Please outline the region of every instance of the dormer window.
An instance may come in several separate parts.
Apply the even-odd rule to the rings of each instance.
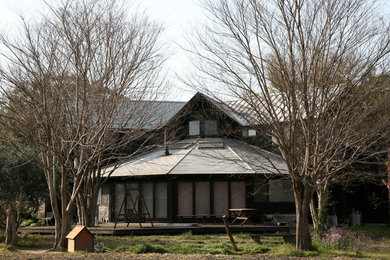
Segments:
[[[252,137],[256,136],[256,130],[252,129],[244,129],[246,130],[242,130],[242,137]]]
[[[214,136],[218,134],[217,131],[217,121],[215,120],[205,120],[204,123],[204,135],[207,136]]]
[[[194,136],[199,136],[200,134],[200,121],[196,120],[197,121],[190,121],[189,124],[189,135]]]
[[[202,121],[196,120],[192,120],[194,121],[189,121],[189,135],[192,136],[214,136],[218,135],[217,124],[217,120],[206,120]]]

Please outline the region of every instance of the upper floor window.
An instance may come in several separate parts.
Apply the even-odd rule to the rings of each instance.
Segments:
[[[197,121],[190,121],[189,124],[189,135],[195,135],[193,136],[200,135],[200,121],[196,120]]]
[[[256,130],[252,129],[246,129],[242,131],[242,136],[245,137],[251,137],[256,136]]]
[[[217,121],[215,120],[205,120],[204,125],[204,135],[208,136],[217,135]]]
[[[217,120],[207,120],[203,121],[195,120],[193,121],[189,121],[189,135],[192,136],[197,136],[201,135],[208,136],[215,136],[218,134],[217,127]]]

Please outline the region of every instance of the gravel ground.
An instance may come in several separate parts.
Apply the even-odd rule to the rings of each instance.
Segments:
[[[0,253],[0,259],[21,259],[25,260],[46,259],[91,259],[95,260],[108,259],[114,259],[118,260],[125,259],[139,259],[143,260],[148,259],[169,259],[176,260],[188,259],[192,260],[217,259],[225,259],[229,260],[236,259],[252,260],[263,259],[283,259],[281,260],[290,259],[303,259],[307,260],[312,259],[323,259],[325,258],[313,257],[304,257],[278,256],[256,255],[239,255],[235,256],[223,255],[193,255],[171,254],[135,254],[124,252],[116,253],[112,252],[108,253],[87,253],[83,254],[79,253],[71,253],[55,252],[40,250],[16,250],[10,253]],[[343,259],[345,258],[339,257],[338,257],[332,259]],[[360,260],[365,258],[355,258]],[[353,258],[347,258],[350,259],[355,259]]]
[[[115,259],[119,260],[124,259],[172,259],[176,260],[187,259],[195,260],[206,259],[246,259],[250,260],[259,259],[300,259],[295,257],[268,256],[254,255],[239,255],[235,256],[221,255],[192,255],[170,254],[135,254],[124,252],[116,253],[112,252],[108,253],[84,253],[86,254],[78,253],[72,253],[54,252],[43,250],[16,250],[10,253],[0,253],[0,259],[27,259],[31,260],[36,259],[91,259],[95,260],[106,259]],[[316,259],[314,258],[303,258],[306,259]]]

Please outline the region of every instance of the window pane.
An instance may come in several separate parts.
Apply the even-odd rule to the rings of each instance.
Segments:
[[[256,130],[250,129],[248,131],[248,136],[256,136]]]
[[[144,204],[142,201],[141,206],[141,212],[143,213],[147,213],[146,206],[145,208],[145,203],[146,203],[147,208],[150,214],[150,217],[153,218],[153,183],[142,183],[142,194],[145,201],[145,202]],[[148,217],[147,215],[146,217]]]
[[[262,184],[258,184],[255,188],[254,201],[257,202],[268,202],[268,184],[266,183],[260,183]]]
[[[115,219],[117,218],[119,211],[123,202],[125,190],[124,192],[124,184],[115,184],[115,202],[113,211],[114,213]],[[123,216],[122,216],[118,219],[123,219]],[[122,209],[122,214],[124,211],[122,207]]]
[[[193,201],[193,197],[192,182],[179,182],[178,185],[178,215],[192,215],[193,213],[193,209],[192,211],[193,206],[192,201]]]
[[[102,204],[102,188],[101,186],[98,192],[97,204],[100,204],[98,205]]]
[[[231,182],[231,208],[245,208],[246,204],[246,203],[245,182]]]
[[[139,211],[138,204],[138,183],[128,183],[127,185],[127,189],[130,191],[128,196],[127,197],[126,209],[134,209],[134,207],[137,212]]]
[[[103,205],[107,205],[108,207],[109,203],[110,191],[109,186],[108,184],[104,184],[101,188],[101,204]]]
[[[200,135],[200,121],[190,121],[189,124],[189,135]]]
[[[214,214],[221,215],[229,214],[228,213],[228,183],[226,182],[214,182]]]
[[[292,186],[288,181],[282,180],[274,180],[269,182],[269,193],[270,191],[269,198],[270,202],[294,202],[294,196],[292,188]]]
[[[109,204],[110,192],[110,188],[109,184],[105,183],[107,184],[103,184],[100,190],[101,198],[101,203],[98,207],[98,218],[99,222],[104,223],[108,222],[109,220]]]
[[[203,123],[205,124],[204,127],[204,134],[209,136],[211,135],[215,135],[219,134],[217,132],[217,121],[215,120],[207,120]]]
[[[156,186],[156,218],[167,218],[167,183],[163,182],[161,183],[157,183]]]
[[[210,186],[209,182],[196,182],[195,185],[195,214],[209,214],[210,212]]]

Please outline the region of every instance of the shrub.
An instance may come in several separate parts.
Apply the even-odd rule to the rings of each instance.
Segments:
[[[151,253],[158,253],[162,254],[168,252],[163,247],[159,246],[154,246],[147,243],[145,243],[135,249],[134,253],[138,254]]]
[[[5,233],[0,231],[0,243],[6,242],[5,241]]]
[[[30,248],[39,246],[39,241],[38,237],[34,236],[30,236],[26,235],[27,236],[22,236],[18,238],[17,245],[21,247],[25,247]]]
[[[271,251],[271,248],[270,248],[266,246],[255,244],[255,245],[251,246],[253,245],[247,247],[243,249],[243,253],[248,254],[262,254],[267,253]]]
[[[187,232],[182,234],[182,238],[185,239],[189,239],[187,240],[193,239],[193,235],[191,230]]]
[[[331,228],[323,233],[314,237],[314,239],[321,243],[322,246],[328,249],[334,249],[345,250],[349,249],[354,251],[358,254],[360,254],[362,249],[364,248],[367,243],[371,238],[363,234],[361,234],[344,229],[340,228]]]
[[[37,222],[33,219],[25,219],[27,220],[23,220],[20,225],[20,227],[25,227],[29,226],[34,223]]]

